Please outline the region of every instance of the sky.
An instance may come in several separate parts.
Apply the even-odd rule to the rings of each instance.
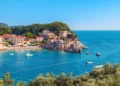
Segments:
[[[0,22],[2,22],[6,23],[11,26],[16,25],[27,25],[35,23],[48,23],[56,21],[60,21],[65,23],[73,30],[120,30],[120,0],[0,0]]]

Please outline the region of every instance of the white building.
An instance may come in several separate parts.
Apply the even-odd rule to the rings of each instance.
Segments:
[[[2,50],[6,48],[4,43],[0,43],[0,50]]]
[[[42,42],[44,39],[44,37],[42,36],[36,36],[36,41]]]
[[[4,37],[2,36],[0,36],[0,43],[4,42]]]
[[[47,34],[51,32],[47,30],[43,30],[42,33],[42,35],[46,35]]]

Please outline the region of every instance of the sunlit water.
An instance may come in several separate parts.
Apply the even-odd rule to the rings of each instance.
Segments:
[[[27,82],[33,79],[38,75],[41,73],[45,74],[48,72],[52,73],[53,72],[58,75],[62,72],[65,72],[67,75],[69,72],[73,72],[73,76],[75,76],[83,74],[83,73],[91,71],[93,67],[100,64],[101,65],[106,64],[104,63],[109,62],[113,64],[117,62],[120,62],[120,31],[74,31],[77,35],[80,40],[80,41],[84,43],[84,45],[88,46],[90,48],[87,50],[83,50],[81,54],[79,53],[72,53],[56,51],[52,51],[43,49],[38,51],[30,51],[18,52],[12,51],[0,52],[0,77],[2,78],[5,73],[7,72],[11,72],[11,78],[12,78],[16,81],[25,81]],[[88,65],[85,64],[87,60],[88,61],[94,62],[94,64]],[[24,56],[29,52],[31,54],[33,54],[33,56],[29,57]],[[96,57],[95,55],[98,52],[102,53],[100,57]],[[90,52],[90,55],[88,55],[84,54],[88,51]],[[14,55],[9,55],[12,53],[14,53]]]

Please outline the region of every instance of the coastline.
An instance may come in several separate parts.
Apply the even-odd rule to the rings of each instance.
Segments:
[[[54,50],[62,52],[66,52],[75,53],[81,53],[83,49],[88,49],[88,47],[83,45],[81,42],[81,44],[80,51],[72,51],[68,49],[63,50],[55,48],[49,48],[51,47],[46,48],[48,47],[38,46],[23,46],[25,47],[18,46],[14,46],[6,47],[2,49],[0,49],[0,52],[4,51],[8,51],[13,50],[14,51],[18,51],[31,50],[38,50],[45,49],[50,50]]]
[[[41,50],[41,47],[37,46],[24,47],[12,47],[14,46],[8,48],[2,49],[0,49],[0,52],[5,51],[11,51],[11,50],[15,51],[19,51],[20,53],[20,51],[29,50]]]

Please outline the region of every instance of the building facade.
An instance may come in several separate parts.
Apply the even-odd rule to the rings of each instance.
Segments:
[[[62,37],[67,37],[68,33],[67,31],[60,31],[59,36]]]

